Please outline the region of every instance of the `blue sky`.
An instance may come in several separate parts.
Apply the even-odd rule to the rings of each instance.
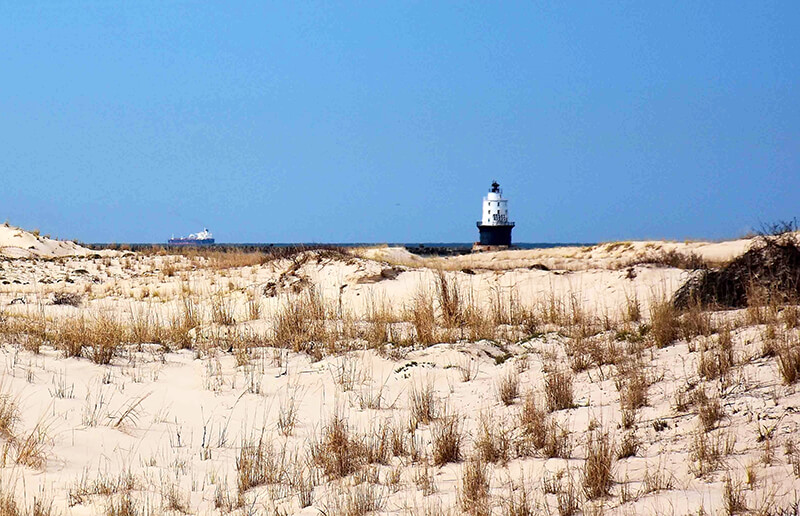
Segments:
[[[505,188],[516,241],[582,242],[642,238],[733,238],[760,224],[800,216],[800,2],[361,2],[357,3],[98,1],[52,1],[0,2],[0,219],[31,229],[88,242],[158,242],[208,226],[222,242],[322,242],[475,241],[482,198],[494,178]]]

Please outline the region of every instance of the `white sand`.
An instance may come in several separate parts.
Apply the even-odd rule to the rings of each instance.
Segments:
[[[5,256],[18,258],[41,257],[48,258],[70,256],[86,256],[94,252],[71,241],[64,241],[56,240],[5,224],[0,226],[0,256]]]
[[[463,456],[473,455],[481,410],[516,433],[520,400],[507,407],[497,399],[497,381],[509,371],[519,371],[521,390],[534,392],[539,406],[544,406],[544,367],[550,360],[567,367],[564,330],[543,324],[539,335],[503,347],[490,341],[443,343],[428,347],[397,349],[385,356],[373,350],[351,352],[313,362],[307,355],[269,348],[255,349],[247,365],[238,366],[234,355],[218,348],[164,352],[158,346],[130,347],[105,366],[69,357],[45,344],[38,355],[26,350],[13,337],[3,345],[2,392],[15,399],[21,410],[15,438],[40,437],[45,462],[38,466],[15,465],[11,439],[2,473],[6,488],[26,507],[42,492],[60,514],[99,514],[124,491],[115,486],[114,495],[88,494],[97,479],[113,482],[127,471],[135,478],[132,494],[141,513],[159,514],[178,504],[191,514],[222,514],[215,500],[237,497],[237,460],[243,439],[265,435],[276,449],[298,454],[286,459],[286,474],[311,474],[304,457],[334,410],[343,412],[352,428],[370,435],[383,420],[408,428],[410,389],[432,381],[437,399],[461,415],[466,434]],[[508,251],[443,259],[419,259],[400,249],[382,248],[360,251],[365,258],[310,260],[295,268],[289,260],[220,271],[183,257],[126,255],[92,258],[79,247],[0,227],[0,245],[9,256],[73,256],[59,261],[0,260],[0,305],[7,317],[43,315],[49,319],[105,313],[126,320],[141,312],[165,320],[180,313],[183,295],[195,300],[203,323],[195,335],[212,336],[229,330],[210,321],[213,298],[228,300],[240,330],[267,332],[279,307],[312,284],[329,304],[363,317],[366,310],[383,305],[398,315],[412,308],[414,296],[434,289],[436,274],[421,265],[440,265],[479,306],[488,307],[497,296],[531,307],[557,300],[601,317],[618,318],[628,300],[637,297],[647,318],[649,303],[673,293],[689,273],[676,269],[646,265],[624,267],[631,259],[655,250],[691,251],[715,261],[725,261],[744,251],[751,242],[695,243],[640,242],[530,251]],[[781,382],[776,358],[760,358],[765,325],[739,327],[732,334],[737,365],[725,381],[705,381],[708,392],[719,392],[725,416],[708,436],[733,443],[720,464],[704,476],[696,476],[691,450],[699,423],[695,408],[675,410],[676,392],[698,382],[699,347],[708,336],[645,351],[647,376],[652,379],[647,405],[639,411],[634,433],[641,443],[637,455],[614,461],[611,493],[598,501],[586,501],[580,491],[588,427],[599,423],[619,445],[624,435],[613,365],[593,367],[575,374],[575,408],[555,412],[553,418],[570,431],[571,459],[524,457],[490,465],[492,503],[499,515],[512,485],[524,481],[539,512],[557,514],[558,495],[544,492],[544,484],[561,474],[563,491],[572,478],[585,514],[601,503],[605,514],[716,514],[724,512],[725,478],[730,475],[749,508],[788,507],[796,498],[800,483],[784,450],[786,442],[798,436],[800,394]],[[369,486],[382,497],[381,514],[462,514],[456,499],[465,462],[428,467],[436,489],[429,495],[419,487],[425,466],[406,457],[393,457],[388,464],[363,468],[367,473],[333,481],[316,472],[312,506],[303,509],[287,478],[246,491],[239,513],[331,514],[338,498]],[[293,397],[297,402],[297,424],[287,438],[278,431],[278,419]],[[68,291],[84,296],[80,307],[51,305],[53,293]],[[421,425],[414,434],[421,448],[430,449],[433,425]],[[247,300],[254,292],[262,310],[258,319],[247,321]],[[758,433],[773,429],[769,463]],[[646,477],[663,476],[660,489],[646,494]],[[613,343],[616,331],[607,331],[589,339]],[[476,374],[464,382],[460,369],[469,363]],[[401,271],[394,279],[377,279],[392,266]],[[380,409],[362,408],[380,392]],[[546,271],[528,268],[537,263],[562,270]],[[745,483],[747,468],[757,475],[751,486]],[[717,315],[732,320],[743,315],[736,311]],[[275,296],[261,295],[266,286]]]

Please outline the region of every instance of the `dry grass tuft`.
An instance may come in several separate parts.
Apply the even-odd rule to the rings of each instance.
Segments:
[[[82,312],[78,317],[60,320],[58,324],[54,324],[51,331],[52,335],[51,337],[54,347],[64,352],[67,357],[80,357],[86,344],[87,324],[85,316]]]
[[[548,410],[551,412],[559,410],[574,408],[573,393],[573,376],[567,371],[558,369],[545,374],[545,392]]]
[[[17,423],[19,421],[20,415],[18,400],[7,391],[5,376],[0,379],[0,434],[7,439],[14,435],[14,430]]]
[[[739,482],[733,482],[729,474],[725,479],[723,497],[725,513],[727,515],[731,515],[746,513],[748,509],[745,503],[745,496],[743,492],[743,485]]]
[[[322,355],[322,345],[330,340],[327,324],[328,312],[321,296],[313,287],[295,297],[288,298],[275,315],[273,329],[273,339],[276,347],[287,347],[296,352],[305,352],[309,354],[315,359],[320,359]]]
[[[337,489],[324,505],[323,509],[319,511],[323,514],[330,515],[355,516],[363,516],[380,513],[384,508],[386,501],[386,497],[383,488],[372,483],[363,483],[356,486],[336,486]]]
[[[464,466],[458,492],[458,498],[459,506],[464,514],[468,514],[474,516],[489,516],[492,511],[490,495],[490,483],[488,467],[480,458],[471,458]]]
[[[696,406],[699,418],[703,428],[706,431],[713,429],[724,415],[719,399],[716,395],[709,397],[704,388],[698,388],[693,395],[693,402]]]
[[[797,335],[793,335],[785,334],[783,340],[777,347],[778,362],[779,370],[785,384],[794,384],[800,377],[800,340]]]
[[[510,460],[512,440],[511,429],[501,420],[498,422],[492,413],[482,411],[479,416],[478,434],[474,443],[476,452],[482,461],[491,463],[500,462],[504,464]]]
[[[246,304],[247,310],[247,316],[248,320],[258,320],[261,316],[262,307],[261,306],[261,301],[259,295],[255,289],[248,290],[248,295]]]
[[[414,329],[415,340],[418,344],[429,345],[436,343],[436,320],[433,299],[427,291],[421,289],[416,294],[412,302],[412,307],[406,312],[406,319],[410,321]]]
[[[612,470],[614,459],[614,447],[608,433],[598,429],[589,433],[586,448],[586,459],[584,463],[583,478],[583,491],[589,499],[595,499],[607,495],[613,482],[613,474]]]
[[[52,305],[63,305],[75,307],[79,307],[82,302],[82,297],[80,294],[72,292],[57,292],[53,294]]]
[[[211,296],[211,310],[212,320],[214,323],[226,326],[230,326],[236,323],[234,316],[235,308],[230,298],[225,296],[222,292]]]
[[[311,459],[329,478],[336,479],[346,476],[358,470],[364,462],[364,445],[361,439],[353,435],[348,425],[347,420],[341,411],[337,409],[323,428],[321,438],[311,445]]]
[[[291,435],[297,422],[299,400],[294,393],[281,400],[277,422],[277,426],[280,433],[285,436]]]
[[[436,293],[444,327],[449,328],[459,326],[464,322],[461,304],[461,297],[457,281],[453,277],[449,277],[442,269],[436,270]]]
[[[536,516],[536,509],[532,495],[529,489],[526,485],[524,476],[516,486],[514,482],[510,482],[508,488],[508,494],[503,501],[502,512],[502,516]]]
[[[666,471],[664,465],[659,462],[653,470],[648,466],[646,469],[642,484],[640,495],[644,495],[658,491],[674,489],[674,478],[670,473]]]
[[[557,509],[559,516],[572,516],[578,513],[580,498],[571,477],[563,489],[559,489],[556,493]]]
[[[254,487],[275,482],[282,471],[276,463],[274,451],[272,445],[263,432],[256,438],[252,436],[242,441],[236,463],[238,489],[241,497],[245,492]]]
[[[697,477],[702,477],[716,470],[722,465],[724,456],[727,450],[731,447],[730,443],[724,441],[722,434],[713,434],[706,432],[701,428],[694,431],[690,445],[690,459],[692,463],[691,467]]]
[[[463,441],[465,437],[460,414],[445,408],[441,417],[436,420],[431,430],[432,448],[432,458],[434,465],[441,466],[447,463],[460,461],[462,456],[461,451]]]
[[[641,321],[641,305],[639,301],[638,297],[635,293],[630,296],[626,294],[626,300],[623,320],[634,323]]]
[[[800,478],[800,448],[797,447],[793,439],[789,437],[785,444],[785,453],[787,462],[792,466],[793,473],[795,477]]]
[[[173,346],[179,349],[191,349],[193,342],[190,331],[200,325],[200,319],[197,306],[192,298],[189,294],[184,293],[181,299],[181,303],[177,312],[173,314],[166,329],[165,334],[166,341]]]
[[[48,437],[47,433],[49,425],[44,419],[40,419],[34,427],[25,435],[12,438],[11,442],[16,451],[15,463],[33,468],[40,468],[44,466],[47,457],[45,448]]]
[[[659,348],[663,348],[672,344],[679,337],[680,321],[678,317],[678,312],[671,301],[667,299],[662,299],[654,302],[650,308],[650,335],[655,345]]]
[[[140,513],[138,508],[130,492],[125,492],[120,495],[110,497],[106,506],[104,514],[106,516],[138,516]]]
[[[409,402],[412,419],[419,424],[428,424],[436,418],[436,400],[433,382],[431,378],[419,384],[413,383],[409,392]]]
[[[4,482],[0,484],[0,516],[22,516],[23,512],[22,513],[16,500],[12,486],[7,486]]]
[[[705,379],[711,380],[726,376],[734,365],[734,358],[731,334],[729,329],[725,327],[720,332],[716,341],[712,338],[703,340],[700,346],[700,358],[698,362],[698,374]]]
[[[479,370],[479,365],[477,361],[466,355],[459,363],[457,366],[460,376],[462,382],[468,382],[473,380],[477,377]]]
[[[634,360],[618,367],[618,374],[615,380],[615,384],[620,394],[620,406],[623,411],[635,411],[647,404],[647,391],[649,387],[649,383],[645,371],[645,366],[639,360]],[[624,426],[629,429],[629,424]]]
[[[532,393],[527,393],[524,398],[517,419],[520,432],[520,437],[515,446],[516,453],[521,456],[529,456],[536,450],[540,451],[543,456],[549,458],[569,458],[571,451],[570,439],[568,430],[561,428],[554,419],[548,417],[546,413],[537,407]]]
[[[634,432],[627,432],[622,439],[617,454],[617,458],[621,459],[635,456],[638,451],[640,443]]]
[[[518,428],[520,429],[520,440],[517,446],[517,453],[522,456],[530,455],[534,449],[540,449],[544,447],[544,438],[547,421],[545,412],[539,409],[536,404],[534,396],[532,392],[527,392],[523,398],[517,417]]]
[[[680,337],[688,341],[697,336],[703,336],[707,337],[712,334],[713,329],[710,315],[699,302],[695,301],[689,303],[688,307],[684,311],[680,318]]]
[[[785,325],[787,329],[792,329],[800,327],[800,306],[794,305],[790,305],[784,307],[780,317],[782,321]]]
[[[500,400],[504,405],[511,405],[519,395],[519,375],[515,369],[508,369],[500,378],[496,385],[496,389]]]
[[[110,363],[113,357],[122,344],[125,337],[126,329],[122,323],[104,315],[99,315],[87,329],[86,340],[90,346],[89,358],[94,362],[102,365]]]

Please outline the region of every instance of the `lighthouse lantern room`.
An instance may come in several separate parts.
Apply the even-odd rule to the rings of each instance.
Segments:
[[[479,246],[506,247],[511,245],[511,231],[515,224],[508,221],[508,200],[502,197],[502,192],[498,183],[494,181],[488,194],[483,200],[482,213],[481,221],[477,222],[480,236]]]

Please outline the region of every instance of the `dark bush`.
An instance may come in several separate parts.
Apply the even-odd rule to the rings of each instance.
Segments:
[[[758,295],[764,303],[783,303],[797,300],[800,293],[800,249],[795,233],[784,233],[779,235],[762,235],[748,251],[720,269],[703,270],[692,276],[675,294],[674,303],[677,308],[687,308],[693,303],[722,307],[741,308],[748,306],[751,296]]]

